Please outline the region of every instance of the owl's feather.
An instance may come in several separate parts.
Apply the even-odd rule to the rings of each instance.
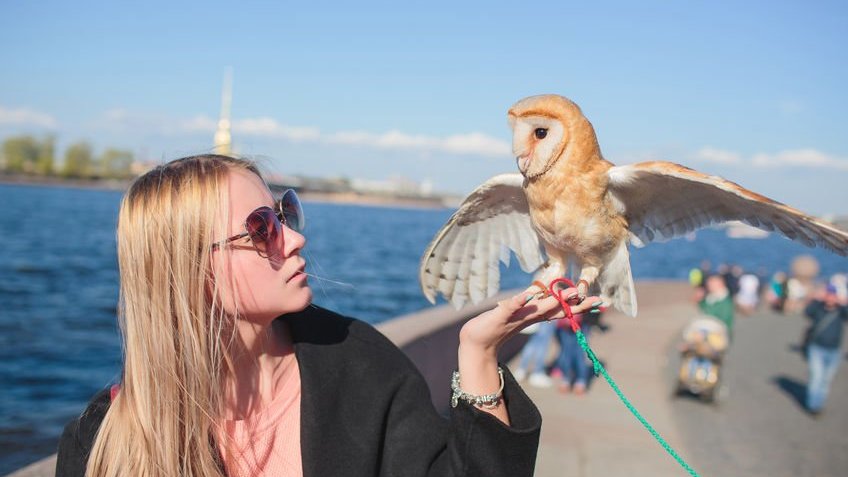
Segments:
[[[516,253],[521,269],[529,273],[536,269],[545,261],[537,233],[532,228],[527,201],[522,188],[523,178],[520,174],[503,174],[490,179],[473,191],[462,203],[459,208],[442,228],[427,248],[422,258],[419,277],[424,295],[434,304],[438,292],[458,308],[471,299],[474,303],[493,295],[499,290],[500,278],[499,260],[508,263],[509,251]]]
[[[848,255],[848,241],[845,233],[798,210],[755,193],[721,177],[707,175],[673,163],[656,161],[614,167],[608,171],[609,181],[608,190],[623,206],[630,231],[644,243],[678,236],[715,223],[738,220],[768,231],[778,231],[789,238],[811,246],[819,246],[843,256]]]

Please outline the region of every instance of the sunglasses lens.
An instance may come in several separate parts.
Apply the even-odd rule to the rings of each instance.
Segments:
[[[249,215],[246,221],[246,228],[252,241],[254,246],[261,256],[266,257],[277,254],[279,247],[278,240],[282,232],[282,226],[274,211],[266,206],[256,210]]]
[[[279,204],[279,208],[285,223],[290,229],[299,232],[303,232],[305,225],[305,218],[301,203],[294,190],[289,189],[284,192]]]

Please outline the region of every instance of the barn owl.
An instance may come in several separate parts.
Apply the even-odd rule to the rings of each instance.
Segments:
[[[499,291],[499,260],[509,264],[510,250],[515,253],[524,272],[535,272],[535,279],[545,284],[569,272],[569,266],[579,275],[578,292],[582,298],[591,290],[618,309],[634,317],[638,313],[627,245],[640,246],[650,241],[675,237],[714,223],[737,219],[764,230],[777,231],[808,246],[820,246],[844,256],[848,253],[848,234],[792,208],[774,201],[724,179],[671,163],[657,161],[617,166],[603,159],[593,127],[575,103],[559,95],[540,95],[519,100],[507,113],[513,136],[513,149],[519,173],[497,175],[476,188],[435,236],[422,257],[419,278],[424,295],[434,304],[438,292],[458,308],[468,302],[477,302]]]

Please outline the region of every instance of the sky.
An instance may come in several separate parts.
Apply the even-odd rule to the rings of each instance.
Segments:
[[[542,2],[224,2],[80,2],[0,0],[0,139],[16,134],[56,133],[60,150],[79,139],[91,142],[97,151],[110,146],[133,150],[138,157],[158,161],[211,151],[225,69],[233,70],[233,143],[238,152],[258,159],[274,173],[381,180],[399,177],[432,182],[438,191],[465,194],[494,174],[517,171],[505,112],[520,98],[541,93],[559,93],[575,101],[594,125],[605,159],[617,164],[664,159],[724,177],[760,193],[813,214],[848,214],[848,92],[848,6],[839,2]]]

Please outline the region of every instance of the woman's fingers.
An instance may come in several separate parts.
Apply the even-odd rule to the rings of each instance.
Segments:
[[[591,312],[594,310],[599,310],[604,304],[600,297],[594,296],[590,296],[578,305],[572,306],[571,309],[574,314],[578,313]]]
[[[522,314],[516,313],[518,319],[527,320],[528,324],[536,321],[557,319],[565,317],[565,313],[560,304],[554,297],[549,296],[541,299],[533,299],[526,303],[521,309]],[[604,305],[603,301],[597,296],[589,296],[578,304],[568,304],[573,315],[596,312]],[[570,296],[565,293],[572,291],[576,292],[576,288],[572,288],[563,291],[563,298]],[[525,299],[525,293],[514,297],[520,300]]]
[[[509,321],[528,321],[528,324],[533,322],[552,318],[548,315],[554,314],[561,310],[561,307],[555,298],[549,296],[544,298],[534,298],[532,293],[523,293],[503,302],[504,307],[504,311],[510,315]],[[527,300],[528,296],[533,299]]]

